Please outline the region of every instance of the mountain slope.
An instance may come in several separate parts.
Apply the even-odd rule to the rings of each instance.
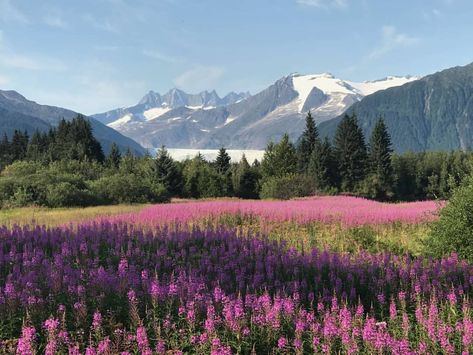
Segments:
[[[370,135],[376,121],[379,117],[383,116],[391,134],[395,150],[400,152],[407,151],[466,149],[473,146],[473,63],[467,66],[451,68],[425,77],[417,81],[372,94],[349,108],[348,113],[356,113],[359,123],[367,137]],[[318,127],[322,135],[333,136],[337,126],[341,119],[341,116],[322,124]]]
[[[10,136],[15,129],[27,130],[30,134],[36,130],[45,131],[59,123],[62,118],[69,120],[77,116],[78,113],[63,108],[45,105],[41,105],[27,99],[20,94],[14,91],[4,91],[0,90],[0,133],[6,132]],[[102,145],[105,152],[108,152],[113,142],[117,144],[121,150],[125,150],[129,147],[137,154],[141,155],[146,152],[138,143],[107,126],[92,118],[89,118],[95,137],[99,140]]]
[[[322,122],[339,115],[354,103],[359,101],[366,95],[390,87],[400,85],[417,79],[410,77],[390,77],[377,81],[359,83],[341,80],[329,74],[307,75],[292,74],[278,80],[267,88],[255,95],[231,93],[221,100],[214,91],[191,95],[187,94],[180,90],[174,89],[162,96],[151,91],[136,105],[129,108],[119,109],[92,116],[137,141],[147,148],[154,148],[164,144],[170,148],[216,149],[222,146],[235,149],[263,149],[269,140],[279,140],[286,131],[292,139],[297,139],[304,127],[306,113],[310,110],[317,121]]]

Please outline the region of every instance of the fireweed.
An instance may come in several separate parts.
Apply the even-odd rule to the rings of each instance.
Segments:
[[[410,223],[417,223],[434,219],[438,208],[442,206],[444,202],[427,201],[391,204],[378,202],[361,198],[342,196],[327,196],[287,201],[246,201],[242,200],[214,201],[202,201],[156,205],[145,208],[139,212],[114,216],[105,218],[111,222],[124,221],[152,225],[173,222],[185,223],[205,219],[212,219],[224,215],[235,215],[244,218],[253,217],[265,222],[280,222],[291,221],[301,224],[313,222],[330,223],[341,223],[347,226],[386,224],[395,222]]]
[[[221,354],[240,353],[404,353],[468,353],[472,351],[473,325],[471,318],[473,266],[453,256],[440,260],[369,254],[346,255],[317,250],[301,253],[283,244],[252,233],[221,228],[213,229],[158,227],[152,230],[125,224],[101,223],[70,228],[21,227],[0,229],[0,351],[7,352],[15,341],[18,354],[47,353],[91,354],[184,352]]]

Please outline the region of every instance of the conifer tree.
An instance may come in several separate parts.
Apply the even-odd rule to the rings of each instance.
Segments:
[[[250,166],[246,158],[245,154],[243,154],[241,160],[237,166],[233,175],[233,188],[236,196],[240,198],[246,198],[244,199],[254,198],[258,198],[258,184],[259,176],[257,172],[257,168]]]
[[[24,133],[18,130],[15,130],[10,145],[10,151],[12,158],[13,161],[20,160],[24,159],[26,156],[28,145],[29,139],[28,135],[26,131]]]
[[[116,169],[120,166],[121,156],[121,154],[118,147],[115,141],[112,145],[109,153],[106,160],[106,165],[111,168]]]
[[[180,170],[175,162],[169,154],[163,145],[158,151],[154,166],[154,173],[155,181],[165,186],[166,189],[171,196],[176,196],[181,194],[183,185],[183,178]]]
[[[310,159],[313,152],[316,149],[320,146],[319,134],[316,126],[315,121],[309,111],[306,117],[306,122],[305,129],[300,138],[299,143],[297,147],[297,153],[298,169],[300,173],[306,173],[308,169]]]
[[[6,133],[5,132],[2,139],[0,142],[0,172],[6,166],[10,164],[12,161],[11,153],[10,144],[8,137]]]
[[[391,191],[393,187],[393,171],[391,159],[392,150],[391,145],[391,139],[383,119],[379,118],[374,128],[370,139],[369,150],[369,155],[370,173],[374,175],[374,179],[378,188],[378,197],[384,197],[388,191]]]
[[[336,173],[335,169],[335,164],[333,154],[333,150],[327,137],[324,141],[317,149],[315,149],[312,153],[308,169],[308,173],[313,179],[315,186],[318,190],[325,191],[334,186],[336,179],[335,175]]]
[[[219,152],[215,161],[215,166],[218,172],[222,174],[226,174],[229,171],[230,167],[230,163],[231,159],[226,150],[223,146],[219,151]]]
[[[286,133],[279,143],[274,145],[275,144],[269,143],[261,164],[262,173],[264,178],[275,176],[280,177],[289,174],[293,174],[297,172],[297,158],[295,146],[289,141],[289,137]]]
[[[348,192],[353,192],[358,183],[362,181],[366,175],[367,153],[366,146],[363,133],[357,122],[356,114],[351,115],[345,114],[337,128],[334,140],[334,153],[338,166],[341,182],[341,189]]]

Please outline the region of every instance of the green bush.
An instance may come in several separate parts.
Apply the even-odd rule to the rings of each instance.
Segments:
[[[108,203],[135,203],[158,202],[165,202],[169,200],[169,197],[164,186],[160,184],[153,184],[148,180],[144,179],[139,176],[134,174],[120,173],[103,177],[92,183],[92,187],[96,194],[96,195],[100,196]]]
[[[434,257],[439,257],[456,252],[460,258],[473,261],[473,178],[467,184],[454,190],[453,194],[446,207],[441,210],[439,219],[433,223],[430,235],[426,243],[427,249]]]
[[[83,207],[87,206],[100,204],[100,199],[96,196],[89,190],[85,188],[83,190],[76,185],[70,182],[63,181],[56,184],[47,186],[47,194],[46,199],[48,207],[61,207],[78,206]]]
[[[273,177],[269,178],[263,183],[260,195],[262,199],[281,199],[285,200],[297,197],[301,197],[313,195],[316,191],[313,180],[308,176],[297,174],[289,174],[281,177]]]

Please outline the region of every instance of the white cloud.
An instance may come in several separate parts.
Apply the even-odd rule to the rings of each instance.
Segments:
[[[8,77],[1,75],[0,76],[0,86],[2,86],[7,85],[10,81]]]
[[[60,12],[56,10],[51,10],[43,19],[44,23],[47,25],[51,27],[64,29],[68,28],[68,24],[66,22],[63,18]]]
[[[225,71],[222,67],[216,66],[210,66],[196,65],[191,69],[181,74],[174,79],[174,84],[178,87],[186,90],[193,91],[199,91],[208,89],[212,89],[219,81],[223,75]]]
[[[144,51],[143,49],[143,55],[147,56],[147,57],[168,63],[182,63],[184,60],[182,58],[171,56],[164,54],[159,51],[145,49]]]
[[[116,34],[120,33],[120,30],[118,26],[117,26],[108,19],[104,18],[105,19],[98,19],[93,16],[94,15],[88,14],[86,14],[82,16],[83,20],[97,29],[111,33]]]
[[[29,22],[25,14],[16,7],[11,0],[0,0],[0,22],[8,22],[27,23]]]
[[[401,47],[406,47],[414,45],[418,43],[419,39],[403,33],[399,33],[395,27],[391,26],[384,26],[382,29],[382,41],[380,45],[373,49],[369,55],[368,54],[368,59],[374,59],[379,58],[383,56],[387,53]]]
[[[328,9],[326,8],[346,8],[348,5],[348,0],[296,0],[297,3],[301,5],[308,6]]]

